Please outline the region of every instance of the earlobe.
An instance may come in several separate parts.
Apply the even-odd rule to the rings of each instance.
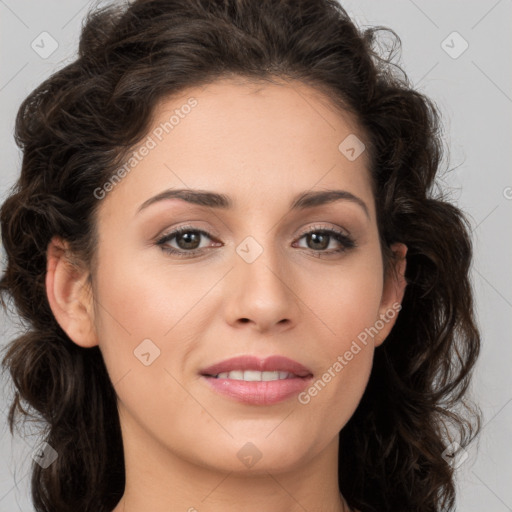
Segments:
[[[48,245],[47,256],[46,290],[49,303],[56,320],[70,339],[78,345],[87,348],[97,345],[98,341],[94,326],[92,302],[92,295],[88,281],[88,273],[85,269],[81,269],[69,259],[69,248],[66,242],[55,236]]]
[[[390,247],[394,255],[391,267],[385,279],[381,305],[379,309],[379,316],[383,326],[378,335],[374,340],[374,345],[378,346],[383,343],[395,323],[399,313],[407,284],[405,277],[406,265],[407,265],[406,256],[408,248],[404,243],[393,243]]]

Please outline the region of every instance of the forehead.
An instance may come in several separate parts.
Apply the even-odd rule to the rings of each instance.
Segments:
[[[190,188],[214,190],[233,196],[242,195],[241,202],[249,197],[268,203],[272,190],[287,192],[285,200],[301,191],[319,188],[348,188],[367,199],[370,186],[367,151],[362,151],[357,158],[347,158],[346,147],[362,142],[366,139],[354,116],[337,108],[325,94],[314,88],[299,82],[253,83],[238,78],[229,78],[187,90],[166,98],[155,107],[149,131],[134,151],[141,153],[144,146],[151,147],[130,170],[129,174],[111,195],[138,202],[167,188]]]
[[[259,80],[256,84],[240,77],[220,79],[202,87],[190,88],[185,92],[165,98],[155,108],[153,114],[153,129],[157,129],[168,121],[174,112],[179,113],[181,121],[188,117],[194,117],[188,124],[194,124],[194,129],[211,139],[217,134],[221,136],[229,135],[237,140],[247,134],[246,140],[254,139],[257,129],[264,128],[259,134],[258,140],[270,142],[270,137],[265,137],[265,133],[278,133],[280,137],[274,142],[282,144],[296,140],[303,143],[306,138],[313,144],[318,142],[318,136],[324,138],[329,133],[326,143],[336,142],[339,137],[348,134],[356,134],[361,138],[366,138],[355,115],[337,106],[335,101],[328,93],[301,82],[278,79],[272,82]],[[192,109],[187,108],[193,97],[197,106]],[[286,128],[286,132],[279,132],[281,128]],[[187,110],[184,115],[179,110]],[[318,132],[317,138],[313,132]]]

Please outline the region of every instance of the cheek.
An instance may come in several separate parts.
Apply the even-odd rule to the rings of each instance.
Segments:
[[[97,326],[101,351],[111,380],[124,409],[142,425],[150,419],[151,424],[167,428],[179,421],[171,413],[178,409],[186,409],[190,398],[179,383],[182,379],[179,369],[199,337],[198,332],[201,328],[198,322],[190,322],[190,312],[205,290],[192,290],[182,284],[183,277],[177,273],[173,279],[168,276],[164,279],[155,272],[141,270],[141,265],[132,260],[105,257],[97,276],[98,284],[96,292],[99,299],[97,307]]]
[[[301,281],[300,288],[308,299],[303,300],[309,307],[313,318],[318,324],[318,333],[322,333],[325,347],[331,356],[349,348],[350,342],[376,323],[378,318],[383,289],[382,270],[381,262],[377,253],[367,255],[344,265],[323,270],[321,274],[310,275],[306,272]]]
[[[197,280],[197,271],[193,271],[191,266],[166,265],[151,259],[125,257],[123,251],[115,253],[106,249],[98,267],[96,293],[98,299],[96,323],[100,346],[112,383],[121,382],[129,389],[128,381],[137,383],[134,397],[131,389],[123,396],[122,387],[116,390],[121,400],[126,403],[137,404],[147,403],[147,396],[153,396],[151,403],[156,404],[171,400],[170,396],[154,396],[164,390],[173,389],[172,401],[178,407],[188,398],[172,375],[179,380],[190,357],[201,341],[212,317],[211,304],[206,299],[207,294],[218,281],[218,271],[202,272],[202,278]]]
[[[311,410],[311,414],[321,415],[333,436],[349,420],[357,407],[366,388],[372,367],[374,351],[373,337],[375,333],[374,327],[379,318],[379,310],[382,294],[382,268],[379,253],[375,251],[351,265],[334,267],[322,276],[305,276],[301,283],[301,290],[315,290],[308,293],[308,299],[303,302],[311,305],[312,332],[315,336],[315,352],[323,363],[311,385],[298,401]]]
[[[106,250],[105,255],[98,273],[96,291],[102,306],[99,311],[103,329],[113,329],[125,334],[129,332],[132,338],[148,338],[166,339],[171,336],[175,326],[179,329],[181,321],[187,323],[190,314],[204,295],[215,282],[216,275],[205,274],[203,279],[197,279],[197,274],[185,266],[181,267],[162,264],[155,265],[141,259],[109,256]]]

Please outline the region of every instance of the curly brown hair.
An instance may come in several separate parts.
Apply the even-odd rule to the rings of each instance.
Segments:
[[[472,252],[469,224],[463,213],[434,188],[442,157],[440,115],[435,104],[412,87],[404,71],[393,60],[402,42],[393,30],[382,27],[359,29],[336,0],[137,0],[125,5],[112,5],[89,12],[80,37],[78,58],[46,79],[23,102],[16,117],[15,141],[23,151],[21,176],[1,208],[2,239],[8,260],[0,284],[0,297],[6,310],[9,297],[28,328],[8,345],[1,365],[9,370],[16,389],[8,417],[11,433],[18,417],[37,419],[45,426],[45,439],[60,455],[48,469],[32,464],[31,496],[37,512],[110,512],[122,497],[125,483],[123,447],[115,393],[98,347],[82,348],[73,343],[56,322],[49,305],[45,286],[47,246],[54,235],[64,238],[80,260],[92,265],[97,244],[95,216],[100,205],[93,192],[109,178],[131,148],[146,135],[157,103],[172,94],[234,74],[255,81],[279,77],[299,81],[327,93],[333,104],[353,113],[366,133],[381,244],[386,264],[391,261],[390,244],[402,241],[407,247],[406,289],[401,313],[386,341],[376,349],[371,377],[357,410],[340,433],[339,488],[349,505],[363,512],[431,512],[452,509],[455,503],[454,470],[443,453],[454,440],[466,447],[480,431],[480,409],[466,399],[472,373],[480,348],[469,275]],[[394,37],[388,56],[382,56],[378,35],[382,31]]]

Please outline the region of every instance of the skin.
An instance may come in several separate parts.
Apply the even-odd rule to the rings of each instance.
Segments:
[[[383,343],[398,315],[388,322],[320,392],[304,405],[295,396],[270,406],[242,404],[210,390],[198,373],[202,368],[231,357],[248,354],[264,357],[278,353],[306,365],[317,379],[345,353],[359,334],[372,325],[403,298],[406,246],[394,243],[397,276],[384,274],[366,152],[351,162],[337,148],[350,133],[365,140],[354,119],[335,110],[319,92],[299,82],[261,85],[226,79],[166,100],[157,107],[151,131],[194,96],[198,103],[101,202],[98,218],[99,244],[94,268],[69,264],[67,243],[54,237],[48,249],[47,293],[57,321],[73,341],[84,348],[99,345],[117,394],[126,463],[126,490],[114,512],[225,511],[349,511],[337,483],[338,434],[356,410],[370,376],[375,347]],[[229,195],[235,206],[229,210],[197,206],[178,199],[165,199],[137,212],[142,203],[170,188],[200,189]],[[184,225],[209,232],[211,237],[199,237],[203,254],[184,259],[164,252],[154,240]],[[365,202],[369,214],[355,201],[340,200],[300,211],[288,210],[293,197],[305,191],[345,189]],[[337,228],[351,235],[357,246],[340,253],[324,254],[343,246],[333,237],[323,250],[302,234],[313,229]],[[250,235],[264,250],[254,262],[248,264],[235,250]],[[133,353],[144,339],[151,339],[161,354],[147,367]],[[261,452],[261,460],[247,468],[236,454],[249,441]],[[175,238],[166,245],[183,252],[190,250]],[[92,270],[92,287],[86,281]]]

